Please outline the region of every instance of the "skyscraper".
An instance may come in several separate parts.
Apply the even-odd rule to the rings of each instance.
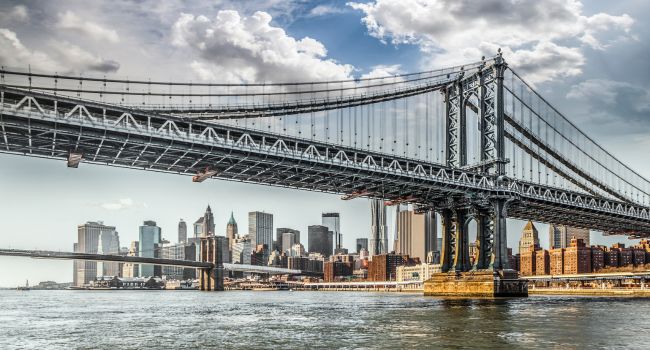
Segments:
[[[298,230],[293,229],[289,228],[277,228],[276,231],[276,237],[274,245],[275,245],[274,250],[282,251],[282,235],[285,233],[293,233],[295,236],[295,240],[298,244],[301,241],[300,236],[300,231]]]
[[[101,230],[100,237],[100,243],[101,241],[99,252],[102,254],[119,254],[120,247],[119,236],[118,232],[115,231],[115,227],[104,226]],[[101,270],[102,276],[121,276],[120,263],[116,262],[101,262],[102,269]]]
[[[180,219],[178,226],[178,243],[186,243],[187,241],[187,226],[186,222],[182,219]]]
[[[539,242],[538,231],[532,222],[533,221],[528,221],[523,230],[521,238],[519,244],[519,254],[521,255],[528,252],[533,251],[539,250],[539,246],[540,246]]]
[[[435,258],[434,257],[439,255],[439,249],[437,237],[437,227],[436,214],[433,210],[429,210],[424,213],[425,237],[424,236],[425,256],[425,260],[429,263],[434,263]],[[431,256],[431,261],[427,261]]]
[[[394,249],[396,254],[407,255],[413,258],[420,258],[422,262],[426,260],[425,243],[425,214],[417,214],[411,209],[409,207],[397,211],[397,219],[396,223],[397,227],[397,235]]]
[[[273,214],[256,211],[254,212],[249,212],[249,237],[251,241],[251,246],[253,250],[259,245],[266,245],[268,250],[273,249]]]
[[[341,243],[342,236],[340,230],[340,213],[322,213],[322,226],[328,227],[328,230],[332,232],[332,235],[334,239],[334,250],[337,254],[341,250],[342,246],[342,241]]]
[[[232,263],[239,264],[251,264],[251,256],[252,252],[251,241],[248,236],[244,236],[236,239],[233,245],[232,256],[232,260],[231,258]]]
[[[280,252],[285,253],[289,255],[291,250],[291,248],[294,244],[299,243],[296,239],[296,234],[292,232],[284,232],[282,235],[281,243],[280,248]]]
[[[371,230],[369,244],[370,244],[369,251],[370,256],[388,253],[388,243],[387,232],[388,230],[386,222],[386,208],[381,199],[371,199]]]
[[[362,249],[368,250],[368,238],[357,238],[356,241],[356,251],[358,255]]]
[[[100,238],[103,232],[107,232],[107,238],[110,232],[115,232],[115,227],[111,226],[106,226],[100,221],[98,222],[87,222],[82,225],[78,225],[78,241],[76,245],[76,252],[89,253],[97,254],[100,250]],[[91,261],[75,261],[73,265],[76,270],[73,274],[75,285],[80,287],[86,285],[97,277],[97,262]],[[118,243],[118,252],[119,250],[119,241]]]
[[[238,227],[236,222],[234,218],[234,214],[235,213],[231,212],[231,216],[227,224],[226,229],[226,236],[228,240],[228,250],[232,252],[232,247],[238,234]]]
[[[144,221],[143,225],[139,227],[139,257],[158,257],[159,255],[158,249],[161,242],[161,228],[157,226],[155,221]],[[159,266],[141,264],[139,273],[140,277],[160,276],[162,275],[162,271]]]
[[[550,249],[566,248],[570,247],[571,238],[582,239],[586,246],[590,246],[590,230],[588,229],[577,228],[564,225],[549,225],[549,241]]]
[[[308,226],[308,251],[311,253],[319,253],[326,257],[331,256],[332,254],[332,233],[326,226],[318,225]]]

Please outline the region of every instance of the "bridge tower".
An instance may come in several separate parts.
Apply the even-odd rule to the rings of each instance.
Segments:
[[[472,172],[494,178],[497,187],[506,180],[506,172],[504,116],[504,92],[503,79],[507,66],[499,49],[497,57],[488,64],[484,62],[475,73],[467,75],[461,72],[455,81],[443,89],[446,121],[446,164],[450,167]],[[470,295],[480,279],[484,285],[495,285],[494,280],[517,279],[517,273],[511,270],[508,265],[506,219],[508,204],[513,200],[507,195],[503,195],[498,191],[488,196],[468,192],[462,195],[447,198],[440,203],[432,204],[441,215],[442,227],[441,267],[444,276],[437,277],[439,282],[457,284],[458,280],[450,279],[450,275],[460,276],[466,273],[471,281]],[[467,137],[468,119],[468,109],[477,114],[480,134],[480,142],[479,161],[470,164],[468,160]],[[469,252],[469,224],[473,219],[476,223],[478,252],[474,265],[470,265]],[[520,281],[502,288],[514,290],[513,296],[520,292],[523,285]]]
[[[210,235],[206,237],[201,237],[200,244],[200,261],[213,263],[214,267],[208,268],[203,268],[199,270],[199,275],[200,291],[224,291],[224,274],[222,245],[217,243],[217,237],[214,235]]]

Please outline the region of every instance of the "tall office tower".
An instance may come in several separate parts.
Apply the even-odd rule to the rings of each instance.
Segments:
[[[208,205],[203,217],[203,224],[201,237],[207,237],[215,234],[215,223],[213,214],[209,205]]]
[[[550,249],[566,248],[570,247],[571,238],[582,239],[586,246],[590,246],[590,230],[588,229],[577,228],[564,225],[549,225],[549,241]]]
[[[360,253],[362,249],[368,250],[368,238],[357,238],[356,241],[356,251],[358,255]]]
[[[106,226],[101,222],[87,222],[82,225],[78,225],[78,241],[76,247],[76,252],[97,254],[100,250],[100,238],[103,232],[114,232],[116,227],[110,226]],[[93,261],[76,261],[74,267],[76,270],[76,283],[75,285],[80,287],[94,280],[97,276],[97,263]]]
[[[437,242],[437,227],[436,214],[433,210],[429,210],[424,213],[424,231],[425,260],[429,263],[434,263],[434,258],[439,252],[439,248]]]
[[[106,226],[101,230],[100,239],[100,253],[103,254],[114,255],[119,254],[120,247],[119,240],[119,235],[117,231],[115,231],[115,227],[110,227]],[[118,262],[101,262],[102,268],[102,276],[120,276],[120,267]]]
[[[282,235],[280,249],[278,250],[282,253],[287,253],[285,254],[289,255],[291,251],[291,248],[294,244],[299,243],[296,239],[296,234],[292,232],[284,232]]]
[[[295,236],[295,241],[300,244],[300,231],[298,230],[293,229],[289,228],[277,228],[276,231],[276,238],[274,242],[274,250],[282,251],[282,235],[285,233],[293,233]]]
[[[186,243],[187,241],[187,226],[186,222],[182,219],[180,219],[178,226],[178,243]]]
[[[237,264],[251,264],[251,256],[252,252],[251,241],[248,235],[236,239],[233,245],[232,257],[231,262]]]
[[[203,216],[198,218],[198,220],[194,222],[193,227],[193,231],[194,237],[189,239],[188,238],[188,243],[194,243],[198,245],[201,237],[207,237],[215,233],[215,225],[214,218],[213,214],[209,205],[208,204],[206,211]]]
[[[129,263],[124,263],[123,268],[123,277],[128,277],[132,278],[135,277],[139,277],[139,264]],[[139,241],[132,241],[127,256],[139,256]]]
[[[342,236],[340,230],[340,213],[322,213],[322,226],[328,227],[328,230],[331,231],[334,239],[334,252],[338,253],[342,248]]]
[[[520,255],[531,251],[535,251],[539,250],[540,245],[539,241],[538,232],[537,228],[534,225],[532,221],[528,221],[523,230],[521,238],[519,244],[519,253]]]
[[[139,257],[149,257],[153,258],[159,256],[159,249],[161,242],[161,228],[157,226],[155,221],[144,221],[143,225],[139,227]],[[148,277],[155,276],[160,277],[162,274],[162,269],[158,266],[141,264],[139,267],[139,277]]]
[[[226,229],[226,236],[228,240],[228,250],[232,252],[232,247],[238,235],[238,227],[236,222],[234,218],[234,214],[235,213],[231,212],[231,216],[227,224]]]
[[[313,225],[308,227],[308,251],[311,253],[321,253],[324,257],[328,257],[332,255],[332,235],[333,237],[332,231],[329,231],[328,227],[320,225]]]
[[[249,212],[248,224],[249,226],[249,237],[251,241],[251,245],[252,249],[256,249],[257,245],[267,245],[267,249],[269,250],[273,249],[273,214],[256,211],[254,212]]]
[[[371,231],[369,243],[369,254],[370,256],[388,253],[388,243],[387,232],[388,230],[386,222],[386,208],[381,199],[371,199]]]
[[[408,255],[413,258],[420,258],[422,262],[426,260],[425,243],[425,214],[417,214],[411,209],[407,207],[397,211],[396,232],[397,232],[394,249],[397,254],[404,255]]]

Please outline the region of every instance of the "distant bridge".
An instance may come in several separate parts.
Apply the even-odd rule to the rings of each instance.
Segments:
[[[41,259],[72,260],[83,260],[107,262],[118,262],[182,267],[202,269],[215,269],[215,263],[207,262],[144,257],[88,253],[68,252],[64,252],[37,250],[0,249],[0,256],[10,256],[27,257]],[[244,264],[237,264],[223,263],[224,270],[278,275],[300,275],[304,273],[300,270]]]

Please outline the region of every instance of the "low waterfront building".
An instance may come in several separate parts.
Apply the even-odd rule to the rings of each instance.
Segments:
[[[396,272],[396,282],[418,281],[423,282],[431,278],[432,274],[441,272],[441,264],[429,264],[425,263],[411,266],[407,266],[403,265],[397,267]]]

